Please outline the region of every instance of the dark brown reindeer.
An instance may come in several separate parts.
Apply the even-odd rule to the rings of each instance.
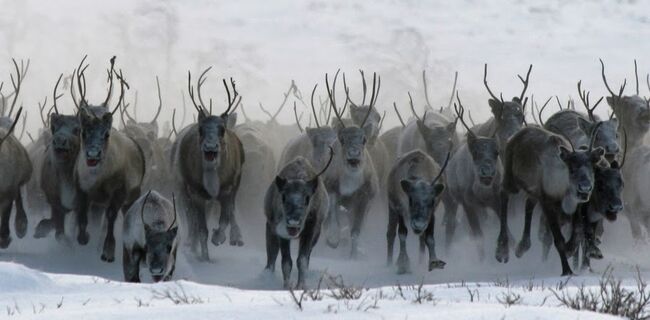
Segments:
[[[226,230],[230,225],[230,245],[240,246],[244,244],[240,229],[235,218],[235,200],[239,188],[244,160],[244,150],[239,138],[227,126],[229,116],[235,109],[241,99],[235,87],[235,82],[231,78],[232,95],[225,78],[223,82],[228,98],[228,106],[220,116],[210,114],[212,103],[211,99],[209,105],[205,104],[201,94],[201,89],[210,66],[197,79],[196,96],[192,83],[191,74],[188,70],[188,91],[193,105],[198,113],[198,121],[179,132],[172,148],[172,167],[176,176],[178,193],[184,206],[186,229],[192,247],[195,251],[200,249],[199,258],[205,261],[209,260],[208,245],[208,228],[207,221],[209,210],[208,201],[217,200],[220,205],[219,227],[212,232],[211,242],[217,247],[226,241]]]
[[[90,105],[86,99],[85,71],[89,65],[84,66],[85,56],[75,73],[79,97],[79,101],[73,96],[75,104],[79,110],[78,115],[81,128],[80,150],[76,160],[74,171],[74,178],[77,188],[75,196],[78,230],[77,242],[85,246],[89,240],[89,235],[86,229],[88,222],[88,212],[90,207],[100,207],[105,212],[107,231],[100,260],[108,262],[113,262],[115,258],[115,247],[114,226],[119,210],[125,212],[140,195],[140,189],[145,173],[145,162],[143,152],[135,142],[127,136],[112,128],[114,114],[123,105],[125,90],[128,86],[121,72],[114,69],[115,56],[111,60],[108,74],[109,90],[105,99],[100,105]],[[112,97],[114,77],[120,82],[120,96],[116,106],[113,110],[109,109],[109,104]]]

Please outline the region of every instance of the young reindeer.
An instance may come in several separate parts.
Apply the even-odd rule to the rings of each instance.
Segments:
[[[32,165],[26,150],[12,134],[20,118],[22,111],[21,107],[16,114],[16,118],[8,129],[0,128],[0,168],[2,168],[2,178],[0,182],[0,249],[6,249],[11,242],[10,230],[9,226],[12,207],[14,203],[16,207],[15,228],[16,233],[20,239],[25,235],[27,226],[27,218],[22,201],[21,189],[29,180],[32,174]]]
[[[145,161],[143,152],[134,141],[118,131],[112,128],[113,116],[123,103],[126,83],[122,74],[114,70],[115,56],[111,60],[111,66],[108,72],[109,90],[105,100],[99,105],[90,105],[86,100],[86,89],[84,72],[89,65],[84,66],[85,56],[76,72],[77,84],[80,98],[78,103],[73,95],[74,104],[79,108],[78,114],[81,127],[80,151],[77,157],[74,169],[74,179],[78,189],[75,195],[78,230],[77,242],[85,246],[89,240],[89,235],[86,229],[88,221],[88,212],[91,206],[101,208],[105,212],[107,231],[100,260],[111,263],[115,258],[115,249],[114,226],[120,207],[124,213],[140,195],[140,189],[145,173]],[[120,82],[120,96],[116,107],[111,111],[108,106],[112,95],[113,79],[115,75]]]
[[[339,121],[341,128],[337,131],[338,142],[335,150],[337,154],[334,161],[333,171],[337,175],[325,177],[328,190],[330,204],[326,223],[327,229],[327,244],[334,248],[338,247],[341,229],[339,220],[340,216],[339,208],[343,207],[347,209],[350,218],[351,252],[351,258],[359,258],[359,235],[368,210],[370,201],[374,198],[378,188],[377,176],[366,147],[368,139],[364,130],[365,120],[361,122],[361,126],[354,125],[346,126],[337,107],[335,98],[338,70],[330,87],[327,73],[325,78],[328,95],[332,109]],[[373,88],[370,103],[370,111],[374,106],[379,92],[380,82],[375,75],[373,79]],[[368,111],[366,120],[370,115]]]
[[[220,208],[219,227],[212,231],[211,242],[217,247],[226,241],[226,230],[230,225],[230,246],[244,246],[240,229],[235,218],[235,201],[241,180],[242,168],[245,159],[243,147],[238,137],[226,126],[230,114],[238,104],[241,98],[236,90],[234,81],[230,79],[234,95],[233,97],[224,78],[223,82],[228,98],[228,108],[219,116],[212,115],[201,97],[201,89],[210,66],[203,72],[197,82],[197,101],[191,81],[191,74],[188,70],[188,91],[193,104],[198,113],[198,121],[179,132],[172,149],[172,167],[175,172],[178,190],[185,207],[185,222],[191,246],[196,251],[200,248],[199,258],[204,261],[209,261],[207,215],[209,211],[208,201],[215,200],[219,202]]]
[[[290,288],[290,277],[292,266],[290,243],[291,239],[298,239],[300,243],[298,261],[298,277],[297,288],[304,288],[305,282],[305,275],[308,270],[312,250],[320,236],[322,222],[328,210],[329,201],[327,191],[323,182],[321,176],[328,168],[334,156],[334,151],[330,147],[330,158],[325,167],[317,174],[307,159],[299,156],[282,168],[267,190],[264,203],[265,213],[267,219],[266,226],[267,270],[274,272],[278,251],[282,252],[282,270],[285,289]]]
[[[568,141],[563,137],[537,127],[527,127],[515,134],[507,143],[504,164],[503,190],[500,199],[500,211],[499,215],[501,224],[500,232],[497,244],[496,257],[499,262],[508,262],[508,238],[507,211],[510,194],[517,193],[521,190],[525,191],[527,196],[540,203],[544,214],[551,230],[555,244],[561,260],[563,276],[572,274],[566,255],[566,244],[560,228],[561,219],[567,216],[576,215],[577,205],[588,202],[594,187],[594,167],[602,158],[604,151],[601,147],[593,148],[593,137],[588,149],[572,150]],[[530,229],[530,219],[526,219],[525,229]]]
[[[146,195],[138,199],[125,214],[123,232],[123,269],[125,281],[130,282],[140,282],[140,264],[145,263],[148,267],[154,282],[171,280],[175,267],[178,243],[177,238],[178,233],[176,204],[174,196],[172,196],[172,203],[158,192],[149,190]]]
[[[502,167],[499,161],[499,154],[497,142],[495,137],[485,137],[477,135],[467,124],[464,119],[465,110],[457,94],[458,104],[453,104],[456,115],[467,131],[466,141],[460,145],[450,160],[449,167],[446,171],[446,196],[450,197],[450,201],[457,203],[465,211],[469,225],[472,238],[476,241],[481,260],[484,256],[483,245],[483,232],[481,228],[481,222],[486,217],[485,210],[490,209],[497,213],[499,209],[499,196],[501,189]]]
[[[66,213],[75,209],[75,201],[76,189],[74,178],[75,163],[80,149],[80,134],[81,128],[78,115],[60,115],[56,102],[59,97],[57,90],[62,74],[55,86],[53,95],[54,101],[53,106],[54,112],[50,117],[50,122],[49,126],[52,138],[47,146],[45,157],[41,167],[40,187],[44,193],[51,212],[50,218],[45,218],[38,223],[34,234],[34,238],[42,238],[47,236],[51,230],[55,229],[55,237],[59,242],[65,239],[64,221]]]
[[[444,189],[441,178],[449,160],[450,150],[441,169],[429,155],[419,149],[408,153],[399,158],[389,174],[388,181],[389,216],[387,232],[387,264],[391,266],[393,258],[393,248],[396,231],[399,232],[400,249],[397,264],[397,274],[410,273],[410,263],[406,248],[406,239],[409,227],[420,237],[420,244],[425,243],[429,250],[428,271],[435,269],[443,269],[446,263],[437,258],[435,251],[434,229],[435,223],[435,212],[440,200],[440,196]],[[423,246],[420,253],[422,257]]]

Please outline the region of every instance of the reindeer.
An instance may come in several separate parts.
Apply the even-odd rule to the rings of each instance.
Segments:
[[[15,59],[12,60],[16,73],[16,78],[12,73],[10,76],[11,82],[14,90],[10,95],[5,95],[2,93],[3,83],[0,83],[0,128],[7,130],[12,126],[14,118],[12,118],[19,95],[22,84],[29,69],[30,61],[28,58],[26,65],[22,59],[20,62],[20,69]],[[7,99],[11,98],[11,104],[8,111],[7,108]]]
[[[115,250],[114,226],[120,207],[124,213],[140,195],[140,190],[145,174],[145,160],[143,152],[135,141],[118,131],[112,128],[114,114],[123,105],[126,83],[120,69],[119,74],[114,68],[115,56],[111,60],[111,66],[108,72],[109,89],[106,99],[99,105],[90,105],[86,99],[85,71],[88,65],[84,66],[85,56],[75,72],[79,96],[79,101],[73,96],[73,100],[79,111],[78,113],[81,130],[80,150],[75,163],[74,172],[74,179],[77,186],[77,191],[75,196],[78,230],[77,240],[79,244],[86,245],[89,240],[89,235],[86,229],[88,221],[88,211],[91,206],[101,208],[105,212],[107,231],[100,260],[110,263],[114,261]],[[114,76],[118,78],[120,85],[120,96],[116,107],[111,111],[108,106],[112,95],[113,80]]]
[[[387,264],[391,266],[393,258],[393,248],[396,232],[399,231],[400,248],[397,263],[397,274],[410,273],[410,263],[406,248],[406,239],[409,227],[420,237],[420,255],[422,258],[425,243],[429,250],[428,271],[435,269],[443,269],[446,263],[437,258],[435,251],[434,229],[435,223],[435,211],[440,201],[440,196],[444,189],[444,185],[441,178],[449,160],[449,153],[441,169],[428,154],[420,150],[414,150],[399,158],[389,174],[388,183],[389,215],[387,233]]]
[[[647,233],[650,228],[650,203],[643,192],[648,189],[648,184],[643,177],[650,171],[647,160],[650,155],[650,148],[644,144],[644,138],[650,129],[650,100],[640,97],[637,64],[634,60],[635,68],[636,90],[635,95],[623,96],[627,81],[625,79],[617,94],[611,89],[606,79],[604,62],[600,59],[602,80],[610,95],[605,99],[619,122],[619,134],[624,133],[626,137],[627,164],[622,171],[623,178],[627,186],[623,191],[623,197],[625,205],[624,213],[629,219],[632,235],[636,241],[643,241],[647,239]],[[650,90],[650,75],[646,79]]]
[[[572,274],[566,255],[566,244],[560,228],[561,219],[567,216],[579,215],[575,212],[579,204],[589,201],[594,185],[594,166],[601,160],[605,152],[601,147],[593,148],[593,135],[588,149],[573,150],[568,141],[561,136],[537,127],[526,127],[515,134],[507,143],[505,152],[503,188],[500,198],[500,231],[497,243],[496,260],[505,264],[508,260],[508,236],[507,211],[510,194],[517,193],[521,190],[525,191],[528,197],[540,203],[552,233],[556,248],[561,260],[563,277]],[[530,230],[530,217],[526,216],[524,230]]]
[[[501,190],[502,167],[499,161],[499,152],[495,137],[485,137],[477,135],[464,120],[464,114],[465,110],[457,94],[458,104],[453,104],[456,115],[467,131],[466,141],[461,144],[450,160],[449,167],[446,171],[446,189],[445,196],[449,197],[448,201],[455,203],[462,207],[466,214],[470,229],[471,235],[477,243],[481,260],[484,256],[483,247],[483,233],[480,222],[485,218],[484,209],[490,209],[496,213],[499,209],[498,204],[499,195]]]
[[[396,114],[400,123],[400,125],[387,130],[382,134],[379,138],[385,146],[388,154],[388,163],[391,164],[395,163],[397,156],[399,140],[402,131],[406,126],[404,121],[401,115],[398,110],[396,103],[394,101],[393,107]]]
[[[140,265],[145,262],[148,267],[154,282],[171,280],[175,269],[178,243],[177,238],[178,233],[176,203],[175,199],[172,195],[172,203],[158,192],[149,190],[147,194],[135,201],[125,214],[123,232],[123,269],[125,281],[130,282],[140,282]]]
[[[76,188],[74,178],[75,163],[80,149],[80,135],[81,127],[78,115],[67,115],[59,114],[56,100],[60,97],[57,93],[58,85],[61,79],[61,75],[54,89],[53,97],[54,102],[53,106],[54,112],[49,118],[49,126],[51,138],[44,153],[45,157],[41,162],[40,175],[40,188],[44,194],[51,211],[51,216],[40,221],[37,226],[33,238],[45,238],[51,230],[55,229],[55,236],[58,241],[65,240],[64,222],[66,213],[75,209]]]
[[[340,237],[339,208],[344,207],[348,211],[351,223],[350,233],[351,237],[351,258],[358,258],[360,253],[358,244],[360,232],[368,209],[369,203],[374,197],[378,188],[377,175],[366,147],[368,139],[364,130],[365,120],[361,122],[361,126],[353,125],[346,125],[336,104],[336,82],[338,75],[338,70],[330,87],[327,73],[325,78],[328,96],[331,106],[339,122],[341,128],[337,132],[337,143],[334,149],[336,154],[335,160],[332,170],[335,176],[326,176],[326,184],[330,202],[328,215],[326,219],[327,232],[327,244],[333,248],[338,247]],[[377,97],[381,81],[375,74],[373,78],[373,86],[369,111],[374,107]],[[366,118],[370,115],[368,111]]]
[[[194,251],[200,246],[200,259],[205,261],[209,260],[207,243],[208,237],[207,217],[209,200],[219,201],[220,209],[219,227],[212,232],[211,242],[217,247],[226,241],[226,229],[230,224],[230,246],[240,246],[244,244],[240,229],[235,218],[235,201],[240,183],[242,168],[245,158],[242,144],[237,136],[226,126],[230,113],[238,104],[241,98],[236,90],[234,80],[230,80],[234,95],[233,97],[224,78],[223,82],[228,98],[228,107],[219,117],[211,114],[201,95],[201,87],[211,66],[203,72],[197,82],[197,98],[191,82],[191,74],[188,70],[188,89],[191,100],[198,114],[198,121],[179,132],[172,149],[172,167],[175,173],[178,191],[185,206],[185,219],[187,231]]]
[[[329,201],[327,191],[321,177],[331,163],[334,153],[330,147],[330,157],[326,166],[317,174],[306,158],[299,156],[282,168],[267,190],[264,202],[264,209],[267,220],[266,225],[267,270],[274,272],[276,259],[280,250],[282,254],[282,270],[285,290],[290,288],[290,277],[292,266],[290,243],[291,239],[299,239],[300,243],[298,261],[298,277],[297,288],[304,288],[306,271],[308,271],[311,253],[320,236],[322,222],[328,210]]]

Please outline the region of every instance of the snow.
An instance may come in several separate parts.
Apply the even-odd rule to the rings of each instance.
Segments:
[[[515,75],[524,73],[530,63],[534,64],[529,91],[542,101],[550,95],[575,96],[576,82],[582,78],[584,87],[597,97],[606,93],[600,77],[599,56],[605,60],[610,84],[615,85],[627,77],[629,93],[633,87],[633,59],[638,57],[642,80],[649,70],[650,34],[650,2],[634,0],[502,0],[484,1],[344,0],[142,1],[0,0],[0,80],[9,83],[10,57],[31,58],[30,71],[25,81],[22,101],[30,113],[28,131],[34,135],[41,124],[34,107],[51,91],[59,73],[70,73],[85,53],[89,55],[88,90],[91,101],[101,100],[105,94],[103,69],[114,53],[133,90],[139,90],[139,118],[152,117],[156,103],[154,74],[160,75],[164,102],[163,119],[170,119],[172,107],[180,107],[188,69],[195,74],[213,64],[206,91],[218,101],[225,96],[219,79],[234,76],[251,118],[267,119],[253,107],[261,100],[269,109],[278,105],[291,79],[295,79],[305,96],[315,81],[323,91],[324,74],[342,68],[354,82],[358,67],[383,76],[378,108],[388,112],[385,128],[398,124],[391,111],[393,100],[405,109],[408,90],[412,92],[418,109],[424,104],[420,71],[427,69],[433,105],[447,104],[454,71],[459,70],[459,94],[477,122],[488,118],[487,94],[482,82],[483,64],[488,62],[490,87],[510,98],[522,89]],[[199,262],[181,248],[174,284],[121,284],[121,217],[116,221],[117,262],[109,264],[99,261],[100,236],[96,229],[88,246],[58,244],[51,238],[36,240],[31,237],[36,222],[48,213],[29,211],[30,231],[25,239],[16,239],[0,254],[0,320],[17,307],[21,310],[13,318],[83,319],[152,318],[161,319],[248,318],[349,318],[524,319],[607,319],[602,315],[559,308],[549,289],[528,291],[519,288],[529,281],[551,287],[561,281],[559,261],[553,248],[549,260],[541,262],[541,246],[534,236],[532,248],[523,259],[512,257],[506,266],[493,261],[497,226],[495,216],[489,217],[483,244],[487,259],[480,261],[460,212],[457,241],[449,251],[444,249],[444,229],[437,214],[436,233],[438,256],[447,262],[447,268],[429,273],[417,262],[417,243],[412,235],[408,236],[414,274],[397,276],[394,267],[385,267],[386,207],[374,206],[360,239],[366,254],[362,260],[349,261],[346,246],[334,251],[320,243],[314,250],[307,286],[314,287],[322,271],[341,276],[349,283],[374,288],[364,293],[363,309],[381,292],[392,298],[395,284],[416,285],[421,282],[435,295],[436,303],[415,304],[409,299],[380,299],[378,309],[356,310],[362,301],[341,302],[328,298],[306,302],[301,313],[282,288],[281,274],[265,275],[264,222],[262,212],[241,212],[240,221],[246,245],[240,248],[210,246],[211,263]],[[569,283],[574,287],[583,282],[593,286],[606,267],[614,265],[617,275],[629,280],[638,265],[645,279],[650,273],[647,244],[632,241],[627,220],[622,216],[616,223],[606,223],[602,248],[606,259],[593,262],[594,273],[584,272]],[[152,291],[179,286],[205,303],[179,306],[169,301],[152,299]],[[507,277],[513,285],[511,290],[523,297],[523,304],[505,308],[496,298],[508,289],[491,284]],[[521,233],[521,216],[510,218],[511,230],[517,238]],[[480,302],[470,302],[467,287],[454,288],[462,282],[480,294]],[[61,99],[59,109],[71,112],[73,108],[68,96]],[[280,117],[283,123],[293,123],[293,115],[286,110]],[[603,104],[597,112],[602,115],[609,111]],[[139,308],[136,298],[150,305]],[[141,279],[150,281],[145,269]],[[532,227],[537,230],[537,212]]]
[[[330,291],[322,290],[322,300],[314,301],[307,298],[301,303],[304,310],[300,310],[287,291],[272,291],[244,290],[220,286],[203,285],[187,281],[179,281],[155,284],[129,284],[96,277],[44,273],[13,263],[1,262],[0,269],[3,280],[0,295],[0,318],[19,319],[136,319],[204,319],[208,318],[229,319],[257,319],[262,315],[266,319],[429,319],[433,316],[440,319],[616,319],[611,316],[559,307],[550,290],[556,284],[534,280],[505,283],[454,283],[438,285],[425,285],[419,290],[424,295],[431,294],[432,299],[425,299],[420,303],[416,302],[418,286],[384,287],[364,290],[361,297],[355,300],[338,300],[332,297]],[[502,304],[507,294],[521,296],[521,302],[511,306]],[[29,282],[35,278],[46,284],[25,292],[25,282]],[[160,298],[166,291],[186,298],[177,304],[172,299]],[[586,279],[575,278],[570,282],[569,287]],[[296,296],[301,296],[301,291],[295,291]]]

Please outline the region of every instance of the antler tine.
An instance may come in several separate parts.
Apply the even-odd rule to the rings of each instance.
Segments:
[[[203,114],[205,113],[202,106],[198,105],[195,98],[194,89],[191,82],[191,73],[188,69],[188,93],[191,100],[194,106],[198,113]]]
[[[381,132],[382,127],[383,129],[383,125],[385,118],[386,114],[386,110],[384,110],[380,119],[380,122],[378,127],[378,131]]]
[[[602,121],[599,121],[594,128],[592,132],[592,135],[590,139],[589,149],[587,150],[591,151],[593,150],[593,146],[595,142],[595,140],[599,130],[603,123]]]
[[[203,85],[207,79],[206,76],[208,72],[212,69],[212,66],[210,66],[207,68],[202,72],[197,80],[197,94],[201,109],[206,110],[206,105],[203,100],[201,90]]]
[[[22,83],[23,75],[21,74],[22,68],[19,69],[18,65],[15,59],[11,58],[14,65],[16,73],[16,79],[14,79],[14,75],[10,74],[10,78],[14,89],[12,103],[8,114],[9,118],[12,114],[17,101]],[[23,63],[21,59],[21,67]]]
[[[223,83],[228,97],[228,106],[226,110],[221,114],[223,115],[227,115],[231,112],[234,112],[241,101],[241,96],[239,96],[238,92],[237,92],[235,83],[232,77],[231,76],[230,81],[233,92],[232,101],[231,99],[231,95],[225,79],[223,79]]]
[[[350,89],[347,85],[345,72],[344,71],[342,75],[343,79],[343,85],[346,96],[346,104],[349,102],[352,106],[357,107],[357,103],[356,105],[351,99],[349,93],[350,93]],[[341,111],[341,114],[344,114],[345,110],[345,109]]]
[[[381,82],[381,77],[379,76],[375,73],[373,73],[373,88],[371,97],[370,106],[372,108],[374,107],[377,101],[378,95],[380,90]],[[375,78],[376,79],[376,83],[377,85],[375,89]]]
[[[109,82],[109,90],[103,104],[104,107],[108,108],[108,104],[111,98],[113,89],[113,80],[114,66],[116,58],[116,56],[113,56],[110,60],[110,69],[106,72],[108,72],[108,77],[107,82]]]
[[[175,198],[175,194],[173,192],[172,195],[172,202],[174,214],[174,219],[168,228],[167,231],[170,231],[175,224],[177,220],[177,211]]]
[[[579,81],[577,85],[578,89],[578,93],[581,100],[587,111],[589,117],[591,121],[596,121],[596,119],[594,115],[594,112],[597,106],[602,102],[603,98],[603,97],[600,98],[593,107],[590,107],[590,103],[589,98],[590,93],[585,90],[582,90],[581,85],[581,81]]]
[[[22,140],[26,130],[27,112],[26,110],[23,119],[21,132],[18,138],[19,141]],[[21,107],[22,109],[22,106]]]
[[[0,138],[0,147],[1,147],[8,137],[11,136],[20,118],[23,109],[21,106],[18,111],[14,120],[11,126],[7,132],[4,137]]]
[[[120,94],[118,102],[111,114],[115,114],[115,113],[120,107],[124,105],[125,88],[130,89],[129,85],[128,84],[124,78],[122,72],[120,68],[119,73],[115,72],[115,73],[117,77],[120,82]]]
[[[423,69],[422,74],[422,79],[423,83],[425,100],[427,107],[432,108],[433,108],[430,102],[428,92],[428,88],[426,74],[426,70]],[[452,101],[453,99],[453,92],[452,94]]]
[[[301,133],[303,132],[303,129],[300,124],[300,120],[297,113],[297,106],[295,100],[294,102],[294,106],[293,111],[294,109],[294,114],[296,122],[296,124],[298,128]]]
[[[521,94],[520,95],[519,100],[522,101],[523,101],[523,99],[527,90],[529,83],[529,77],[531,73],[533,66],[531,63],[530,65],[526,75],[526,79],[525,80],[519,75],[516,76],[523,82],[524,87]]]
[[[80,96],[78,108],[87,105],[87,101],[85,99],[86,90],[85,77],[84,72],[90,65],[84,65],[86,59],[88,58],[86,54],[82,59],[79,65],[76,69],[76,74],[72,75],[77,78],[77,86]],[[74,82],[74,79],[71,80]]]
[[[335,94],[336,94],[335,90],[336,88],[336,80],[337,80],[340,69],[336,71],[336,73],[333,80],[331,89],[330,87],[328,78],[328,74],[325,75],[326,88],[330,102],[330,106],[331,106],[342,127],[345,128],[345,125],[342,119],[342,115],[339,112],[336,106]],[[346,98],[346,104],[344,105],[347,105],[347,100]]]
[[[423,120],[418,116],[416,111],[415,110],[412,97],[410,93],[411,92],[408,92],[409,100],[410,107],[412,112],[414,116],[417,120],[422,122]],[[426,111],[425,112],[426,114]]]
[[[450,144],[450,147],[443,165],[440,169],[440,170],[437,176],[433,179],[432,184],[435,184],[442,176],[448,165],[451,154],[451,150],[453,146],[453,145]]]
[[[454,80],[450,97],[447,107],[447,109],[451,108],[451,106],[453,102],[454,95],[457,93],[456,89],[458,77],[458,71],[455,71]],[[427,97],[427,104],[429,104],[428,99]],[[469,114],[469,109],[468,111],[468,116]]]
[[[602,59],[599,59],[601,66],[601,73],[603,81],[607,89],[613,97],[616,97],[621,98],[625,87],[626,85],[626,79],[625,79],[623,84],[620,89],[618,95],[613,92],[609,86],[605,75],[605,70],[604,63]]]
[[[63,94],[57,95],[57,92],[58,86],[62,78],[63,74],[64,73],[61,73],[55,85],[53,92],[53,106],[55,113],[59,114],[58,108],[56,102]]]
[[[141,220],[143,224],[145,224],[144,219],[144,212],[145,206],[150,195],[152,190],[150,189],[145,196],[145,197],[142,204],[141,209]]]
[[[162,108],[162,104],[161,91],[160,87],[159,80],[158,76],[156,76],[156,82],[158,95],[159,103],[157,111],[152,121],[151,122],[152,124],[156,122],[159,115],[160,115]]]
[[[286,93],[283,94],[283,100],[281,104],[275,113],[272,115],[270,120],[275,120],[275,119],[280,113],[285,106],[289,96],[293,90],[294,94],[297,89],[297,87],[294,80],[291,80],[291,83],[289,88]]]
[[[273,115],[267,110],[263,107],[262,103],[258,101],[258,105],[259,107],[262,111],[263,112],[270,118],[269,121],[273,118]]]
[[[318,120],[318,116],[316,112],[314,101],[314,98],[315,94],[318,84],[315,84],[311,94],[311,107],[316,125],[317,128],[320,128],[320,124]]]
[[[367,86],[364,71],[360,69],[359,69],[362,79],[362,88],[363,92],[362,105],[365,105],[367,90]]]
[[[466,129],[468,131],[468,135],[474,136],[475,137],[476,136],[467,123],[465,122],[464,117],[465,110],[460,100],[458,92],[456,92],[456,97],[458,104],[454,103],[454,110],[457,116],[457,117]]]
[[[314,178],[315,179],[322,175],[322,174],[326,172],[326,171],[329,167],[333,159],[334,153],[334,149],[330,146],[328,146],[328,147],[330,151],[330,156],[328,161],[324,168],[318,173],[316,175]]]
[[[176,108],[174,108],[172,114],[172,122],[171,120],[172,129],[168,138],[168,139],[172,139],[171,138],[172,133],[177,136],[178,136],[178,132],[175,125],[175,120]]]
[[[550,101],[551,101],[552,97],[553,96],[549,97],[543,105],[538,111],[538,116],[539,124],[542,126],[546,125],[542,119],[542,114],[544,110]]]
[[[487,80],[487,69],[488,71],[487,62],[484,66],[484,77],[483,79],[484,85],[486,88],[488,92],[494,100],[503,102],[503,97],[501,96],[500,100],[491,90],[488,85]]]
[[[38,102],[39,114],[43,124],[43,126],[47,128],[48,126],[46,119],[43,115],[43,113],[47,104],[47,100],[48,98],[49,97],[45,96],[43,103]]]
[[[564,107],[558,96],[556,94],[555,98],[558,105],[560,109],[560,110],[564,110]],[[567,108],[568,110],[568,105]]]
[[[623,156],[620,163],[619,168],[623,168],[624,163],[625,164],[628,147],[627,142],[628,144],[627,132],[625,128],[621,128],[623,129],[624,139],[624,151]]]
[[[638,60],[634,59],[634,69],[635,73],[636,87],[636,94],[638,97],[639,93],[639,81],[638,74],[637,61]]]
[[[397,106],[395,102],[393,102],[393,107],[396,114],[400,123],[401,123],[402,127],[404,127],[406,126],[401,116],[401,115],[398,110]]]

